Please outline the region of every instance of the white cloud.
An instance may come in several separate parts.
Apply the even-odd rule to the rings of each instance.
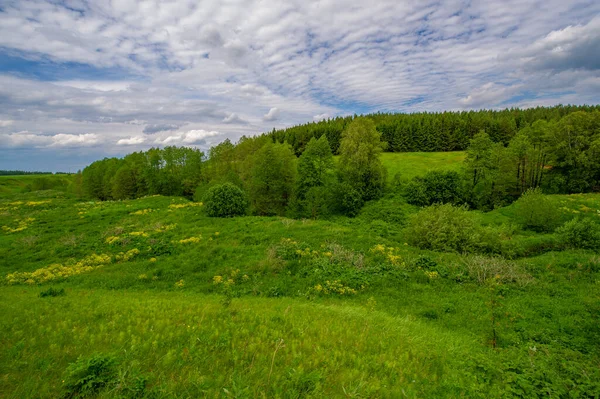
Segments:
[[[11,120],[1,120],[0,118],[0,128],[5,127],[7,127],[13,124],[13,121]]]
[[[274,121],[278,119],[279,117],[280,112],[278,108],[274,107],[270,109],[268,113],[263,116],[263,120],[266,121]]]
[[[313,116],[313,120],[316,121],[320,121],[331,118],[329,117],[331,116],[327,113],[324,113],[320,114]]]
[[[163,145],[182,145],[203,144],[205,143],[205,139],[221,135],[221,133],[214,131],[208,131],[200,129],[201,130],[192,130],[185,132],[180,132],[156,139],[155,143]]]
[[[137,145],[142,144],[146,142],[146,139],[142,136],[133,136],[135,137],[131,137],[124,139],[122,139],[118,140],[116,144],[120,146],[126,146]]]
[[[99,136],[91,133],[85,134],[63,134],[47,135],[30,133],[26,131],[7,134],[0,135],[0,147],[17,148],[25,147],[40,148],[48,148],[57,147],[74,148],[96,146],[100,141]]]
[[[104,92],[109,91],[123,91],[127,90],[131,86],[131,82],[117,81],[96,81],[74,80],[68,81],[60,81],[54,82],[55,85],[75,88],[83,90],[88,90]]]

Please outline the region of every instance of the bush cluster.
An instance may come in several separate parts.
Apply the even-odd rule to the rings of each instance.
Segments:
[[[420,211],[412,217],[405,231],[406,239],[412,245],[424,249],[453,252],[498,252],[500,245],[500,236],[496,231],[479,225],[472,214],[468,212],[465,206],[455,206],[451,204],[435,204]]]
[[[431,171],[422,177],[416,177],[404,187],[404,196],[409,204],[420,206],[426,206],[438,203],[446,203],[459,204],[463,202],[461,191],[462,181],[461,176],[456,172]]]
[[[204,198],[204,202],[208,216],[215,217],[229,217],[240,216],[246,214],[248,203],[244,192],[238,187],[231,183],[224,183],[224,184],[211,187],[206,194]]]

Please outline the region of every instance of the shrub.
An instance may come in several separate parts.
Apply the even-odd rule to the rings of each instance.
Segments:
[[[567,222],[556,231],[563,245],[571,248],[592,249],[597,251],[600,250],[600,225],[587,218],[582,219],[576,218]]]
[[[550,199],[542,193],[541,189],[537,188],[528,190],[514,203],[516,221],[522,228],[538,232],[551,231],[555,229],[559,216],[558,211]]]
[[[53,297],[62,296],[66,295],[64,288],[59,289],[55,289],[51,287],[50,288],[44,291],[40,292],[39,297]]]
[[[117,378],[116,359],[108,355],[97,354],[87,358],[79,357],[76,362],[70,364],[65,372],[64,385],[66,392],[65,397],[83,397],[94,396],[102,389],[116,382]]]
[[[521,269],[516,263],[500,257],[487,257],[476,255],[464,258],[464,262],[469,276],[479,284],[483,285],[490,281],[495,281],[503,283],[516,283],[521,286],[527,285],[533,281],[532,277]]]
[[[405,231],[406,238],[409,243],[420,248],[438,251],[463,252],[496,252],[499,245],[499,236],[494,230],[482,228],[464,206],[456,206],[449,204],[437,204],[423,209],[412,217]]]
[[[371,221],[380,220],[389,223],[403,225],[406,221],[406,215],[412,207],[408,206],[403,202],[395,198],[385,198],[380,200],[368,202],[360,212],[360,218],[366,220]]]
[[[461,191],[461,176],[456,172],[452,171],[448,172],[436,171],[432,171],[421,177],[417,177],[407,184],[404,190],[404,194],[408,203],[420,206],[425,206],[437,203],[446,203],[459,204],[463,201]]]
[[[561,245],[555,234],[538,234],[531,236],[519,236],[515,239],[503,241],[502,246],[501,254],[508,258],[529,257],[539,255],[551,251],[560,250]]]
[[[427,194],[426,187],[421,178],[415,178],[409,182],[404,186],[403,193],[407,203],[418,206],[425,206],[429,205],[429,198]]]
[[[238,216],[246,214],[247,204],[246,196],[242,190],[234,184],[229,183],[225,183],[210,188],[204,198],[205,205],[208,216],[215,217],[229,217]]]

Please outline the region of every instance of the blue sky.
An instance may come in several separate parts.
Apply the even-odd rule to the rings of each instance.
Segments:
[[[421,1],[382,0],[375,2],[328,0],[310,2],[297,0],[281,2],[204,0],[146,0],[80,1],[0,0],[0,169],[76,170],[96,159],[164,145],[188,145],[205,149],[227,138],[235,141],[242,135],[252,135],[278,128],[340,115],[381,111],[416,112],[600,102],[600,4],[596,1],[531,0],[478,2],[453,0]]]

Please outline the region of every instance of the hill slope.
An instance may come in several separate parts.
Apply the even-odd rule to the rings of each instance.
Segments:
[[[600,258],[593,251],[538,251],[536,256],[507,260],[491,279],[483,279],[477,265],[493,264],[493,258],[421,250],[407,245],[403,225],[418,210],[394,196],[367,205],[368,212],[354,219],[340,217],[329,220],[294,220],[276,217],[207,218],[201,205],[179,198],[157,196],[125,201],[80,201],[59,190],[4,194],[0,201],[0,393],[6,398],[53,397],[82,391],[76,381],[83,375],[103,383],[96,386],[101,397],[183,397],[536,397],[578,395],[592,397],[599,395]],[[385,154],[384,162],[409,177],[437,164],[444,169],[457,167],[461,153],[442,154]],[[600,207],[600,195],[555,196],[565,219],[577,209],[594,219]],[[554,239],[553,235],[515,231],[504,242],[519,246]],[[480,216],[489,226],[511,221],[510,207]],[[506,273],[516,272],[525,277],[511,280]],[[389,203],[396,213],[390,218]]]

